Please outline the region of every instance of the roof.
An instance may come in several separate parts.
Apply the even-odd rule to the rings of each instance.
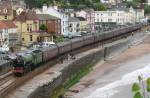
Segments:
[[[40,20],[51,20],[49,19],[55,20],[60,18],[58,18],[48,14],[38,14],[39,21]]]
[[[24,11],[19,15],[14,18],[14,21],[21,21],[34,20],[38,20],[39,19],[38,16],[34,10],[27,10],[25,11]]]
[[[13,12],[11,4],[8,2],[3,2],[5,1],[2,2],[1,0],[0,5],[0,15],[11,15]]]
[[[0,21],[0,29],[6,29],[13,28],[17,28],[17,26],[12,22],[14,21]]]
[[[67,20],[70,22],[79,22],[80,20],[79,19],[74,17],[71,17]]]
[[[85,21],[87,20],[83,17],[76,17],[81,21]]]

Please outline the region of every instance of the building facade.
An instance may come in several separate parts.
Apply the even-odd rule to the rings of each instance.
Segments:
[[[8,47],[12,47],[17,44],[18,44],[18,39],[17,26],[12,22],[14,21],[0,21],[0,44],[1,46],[6,45],[10,46]]]
[[[38,38],[40,34],[39,31],[39,21],[38,16],[35,12],[34,10],[27,10],[23,12],[19,15],[15,17],[14,22],[16,25],[17,25],[20,38],[20,40],[19,38],[20,44],[25,45],[29,46],[28,45],[38,41]]]
[[[11,4],[12,3],[6,2],[0,2],[0,20],[12,20],[13,18],[13,10]]]
[[[90,30],[88,31],[93,32],[95,31],[95,25],[94,27],[95,23],[95,13],[93,9],[86,9],[84,10],[83,10],[76,12],[76,17],[81,17],[85,18],[87,22],[87,26]]]
[[[70,17],[69,20],[69,32],[71,33],[75,33],[80,32],[80,20],[79,19],[74,17]]]
[[[144,18],[144,11],[145,10],[141,9],[136,10],[132,8],[125,8],[123,9],[115,9],[115,10],[113,9],[105,11],[95,11],[95,22],[106,23],[117,23],[115,24],[119,25],[134,24],[135,22],[139,22],[141,21],[139,20]]]
[[[49,7],[47,5],[43,5],[43,8],[41,9],[36,9],[36,13],[39,14],[48,14],[58,18],[61,20],[61,30],[60,34],[62,34],[62,35],[66,33],[68,33],[68,18],[69,18],[67,14],[65,12],[59,11],[60,10],[56,7],[58,6],[51,7],[53,6]]]

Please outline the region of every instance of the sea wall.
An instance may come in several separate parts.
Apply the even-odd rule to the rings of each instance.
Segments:
[[[100,48],[101,47],[96,48],[89,52],[88,51],[80,54],[78,55],[84,55],[79,58],[76,58],[76,60],[64,68],[60,71],[61,73],[61,75],[54,79],[53,80],[53,81],[40,87],[36,90],[33,92],[32,92],[30,96],[27,97],[30,98],[53,98],[55,97],[51,97],[56,93],[57,93],[57,91],[56,89],[60,87],[63,87],[64,83],[66,83],[71,77],[77,73],[82,69],[86,68],[87,66],[91,67],[96,63],[99,61],[103,61],[108,59],[113,56],[118,54],[125,50],[129,47],[130,43],[131,40],[125,39],[127,40],[123,40],[111,43],[112,44],[105,45]]]

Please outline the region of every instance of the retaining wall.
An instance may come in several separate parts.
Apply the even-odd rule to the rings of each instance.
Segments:
[[[107,46],[103,46],[103,48],[101,49],[97,49],[93,52],[89,53],[81,58],[74,61],[74,62],[67,66],[63,69],[61,71],[62,74],[60,76],[53,80],[53,82],[52,82],[41,87],[40,87],[29,96],[27,97],[30,98],[52,98],[50,97],[54,92],[55,94],[55,89],[62,85],[68,80],[70,80],[68,79],[72,77],[71,76],[78,72],[82,69],[85,68],[90,65],[91,66],[95,64],[97,62],[101,60],[102,61],[103,61],[105,56],[106,58],[107,59],[127,49],[130,44],[130,40],[127,40],[122,42],[116,43],[114,45],[114,43]]]

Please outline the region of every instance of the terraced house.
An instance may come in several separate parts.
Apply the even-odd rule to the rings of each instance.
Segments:
[[[37,15],[34,10],[28,10],[24,11],[19,15],[14,18],[14,21],[18,28],[18,30],[20,38],[20,43],[23,45],[27,46],[35,42],[37,42],[40,34],[39,29],[39,20]]]
[[[46,29],[47,34],[42,34],[43,37],[41,37],[43,41],[44,40],[49,41],[53,40],[53,36],[56,36],[61,34],[61,19],[57,17],[47,14],[38,14],[39,20],[39,25],[42,26],[40,25],[45,25],[47,29],[47,31]]]
[[[7,21],[0,21],[0,46],[3,46],[4,44],[10,46],[8,47],[12,47],[17,44],[18,44],[18,39],[17,26],[13,23],[14,22],[9,20]]]
[[[12,20],[13,18],[13,12],[12,7],[10,3],[6,2],[3,1],[3,3],[1,0],[0,5],[0,20]]]

